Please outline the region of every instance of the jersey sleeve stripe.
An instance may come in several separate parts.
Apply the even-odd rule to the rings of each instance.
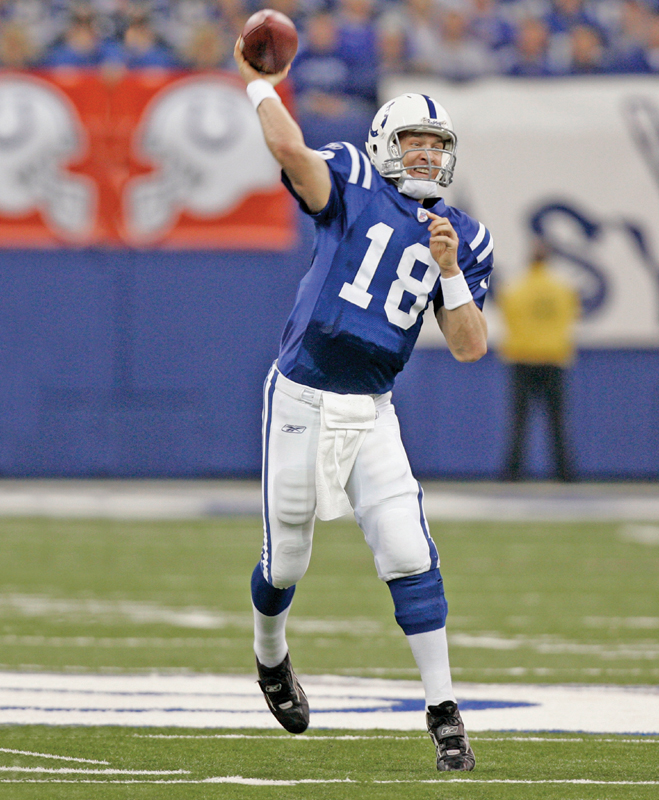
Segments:
[[[494,244],[493,237],[490,236],[489,243],[478,256],[476,260],[478,264],[481,262],[492,252]]]
[[[350,154],[351,160],[351,171],[348,180],[349,183],[356,184],[358,180],[361,167],[359,153],[355,146],[348,142],[342,142]]]
[[[483,223],[479,223],[478,231],[475,237],[469,244],[470,249],[473,251],[478,247],[483,240],[487,231]]]
[[[363,152],[359,151],[361,157],[364,163],[364,177],[362,183],[362,188],[370,190],[372,181],[372,166],[366,155]]]

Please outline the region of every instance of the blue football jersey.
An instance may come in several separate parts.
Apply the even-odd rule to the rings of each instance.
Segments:
[[[432,301],[437,309],[442,303],[439,267],[431,256],[429,246],[429,219],[423,204],[400,193],[395,185],[381,177],[364,154],[350,143],[331,143],[319,151],[329,166],[332,184],[329,201],[323,211],[311,214],[284,174],[284,183],[315,222],[316,233],[312,265],[300,284],[293,310],[284,329],[277,366],[285,376],[299,383],[338,393],[377,394],[391,390],[396,376],[410,357],[422,323],[422,314]],[[431,212],[449,219],[460,239],[458,261],[477,305],[482,308],[493,264],[493,238],[482,224],[440,199],[425,202]]]

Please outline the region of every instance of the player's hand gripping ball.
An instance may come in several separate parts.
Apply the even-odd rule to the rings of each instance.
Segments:
[[[298,43],[298,36],[294,23],[283,13],[269,9],[263,9],[252,15],[246,22],[241,35],[242,39],[242,54],[249,64],[261,73],[270,74],[276,74],[280,72],[291,63],[297,51]]]

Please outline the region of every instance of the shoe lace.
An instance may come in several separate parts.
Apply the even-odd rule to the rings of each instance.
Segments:
[[[435,718],[432,724],[432,729],[435,733],[440,729],[447,726],[454,727],[458,727],[461,721],[456,715],[450,713],[443,713],[442,715]],[[458,735],[447,737],[441,739],[442,746],[446,751],[455,750],[462,752],[464,745],[464,737]]]
[[[279,703],[286,700],[295,698],[295,692],[294,687],[287,670],[283,669],[276,673],[269,675],[260,682],[265,692],[272,698],[273,702]]]
[[[462,752],[464,743],[463,737],[450,737],[443,740],[443,744],[445,749],[449,755],[456,755]],[[447,751],[458,751],[458,753],[450,753]]]

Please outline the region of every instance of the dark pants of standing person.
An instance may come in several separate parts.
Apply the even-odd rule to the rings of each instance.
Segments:
[[[574,478],[570,459],[566,449],[563,415],[563,397],[564,369],[554,365],[540,365],[514,364],[512,372],[513,402],[513,434],[506,467],[506,477],[511,480],[519,480],[522,476],[522,462],[524,442],[528,426],[531,400],[535,399],[545,406],[547,410],[556,476],[562,481],[570,481]]]

